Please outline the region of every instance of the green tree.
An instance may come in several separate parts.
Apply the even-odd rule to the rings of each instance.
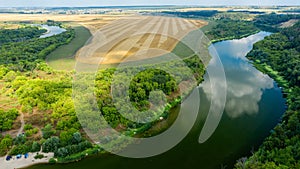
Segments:
[[[72,131],[62,131],[60,134],[60,141],[62,146],[65,146],[72,143],[73,133]]]
[[[65,157],[69,155],[70,155],[67,149],[63,147],[61,148],[59,148],[56,153],[55,155],[58,157]]]
[[[13,140],[14,145],[20,145],[25,143],[26,141],[26,136],[22,134],[19,135],[15,138]]]
[[[48,138],[42,145],[42,151],[46,153],[50,152],[54,152],[57,151],[58,147],[59,148],[60,141],[58,137],[54,136],[55,137]]]
[[[82,137],[80,132],[75,132],[73,135],[73,136],[72,140],[73,144],[77,144],[81,142],[82,141]]]
[[[13,140],[10,135],[6,135],[4,138],[0,139],[1,140],[0,145],[0,155],[2,155],[2,156],[6,154],[9,149],[13,144]]]
[[[39,152],[41,148],[41,145],[36,141],[34,141],[31,148],[31,152]]]
[[[47,124],[42,130],[42,132],[43,138],[47,139],[51,137],[52,135],[56,133],[56,131],[52,129],[52,125],[51,124]]]

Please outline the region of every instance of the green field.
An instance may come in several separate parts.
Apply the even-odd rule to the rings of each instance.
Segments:
[[[73,70],[75,65],[75,61],[74,56],[75,54],[81,47],[85,45],[86,41],[91,37],[91,35],[90,31],[86,28],[82,26],[74,26],[73,28],[75,31],[75,37],[69,44],[61,46],[54,51],[48,55],[46,60],[49,66],[57,70]]]
[[[208,24],[200,29],[201,30],[205,33],[206,32],[211,31],[213,28],[214,27],[217,25],[217,22],[212,20],[205,20],[209,23]]]

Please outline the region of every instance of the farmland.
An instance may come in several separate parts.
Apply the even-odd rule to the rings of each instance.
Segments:
[[[155,57],[163,55],[173,50],[177,44],[188,32],[198,29],[208,24],[207,22],[202,20],[192,20],[176,18],[145,16],[111,15],[31,15],[1,14],[0,22],[8,22],[12,23],[19,22],[32,22],[37,23],[44,22],[48,20],[52,20],[63,23],[72,27],[75,31],[76,36],[75,37],[70,44],[63,45],[47,56],[47,62],[52,68],[57,69],[72,70],[75,63],[74,56],[77,51],[76,57],[79,62],[98,64],[101,62],[103,64],[114,64],[122,62],[126,58],[127,61],[133,61]],[[94,53],[84,57],[78,57],[78,49],[83,46],[92,33],[92,39],[86,47],[99,48]]]
[[[172,51],[180,40],[191,31],[196,30],[207,24],[205,21],[197,20],[188,20],[177,18],[158,17],[142,16],[133,16],[131,17],[127,17],[102,27],[95,33],[92,41],[87,46],[87,48],[97,48],[94,53],[80,57],[77,57],[78,61],[86,63],[107,64],[112,64],[119,63],[125,60],[128,61],[133,61],[155,57],[163,55]]]
[[[26,14],[22,15],[16,14],[0,14],[0,22],[20,22],[24,23],[29,22],[44,22],[48,20],[53,20],[59,22],[77,23],[83,25],[87,27],[93,32],[104,25],[111,22],[112,21],[123,17],[127,15],[55,15],[49,14],[45,15],[41,14]]]

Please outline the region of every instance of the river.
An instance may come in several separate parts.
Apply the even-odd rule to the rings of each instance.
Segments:
[[[41,24],[43,25],[39,24],[34,24],[34,26],[38,26],[42,27],[42,28],[47,30],[48,31],[39,37],[39,38],[43,38],[50,37],[56,35],[57,35],[66,31],[67,30],[58,26],[52,26]]]
[[[215,48],[223,64],[227,81],[227,95],[225,109],[221,120],[217,128],[211,137],[205,142],[201,144],[198,143],[198,138],[208,114],[210,103],[210,81],[206,73],[204,82],[199,87],[201,100],[198,118],[192,130],[182,142],[168,152],[154,157],[142,159],[135,159],[125,158],[109,154],[90,157],[81,161],[76,163],[51,165],[47,164],[40,164],[28,168],[31,169],[113,169],[125,168],[138,169],[164,169],[168,168],[179,169],[218,169],[222,167],[232,168],[237,159],[250,155],[252,150],[256,148],[261,144],[265,137],[269,135],[270,131],[279,121],[284,111],[285,100],[282,95],[281,90],[271,78],[255,69],[248,59],[244,56],[252,49],[254,43],[271,34],[267,32],[259,32],[259,33],[237,40],[228,40],[216,43],[209,47],[210,52],[215,58]],[[209,63],[211,70],[216,65]],[[218,90],[218,84],[211,90]],[[179,106],[172,111],[179,111]]]

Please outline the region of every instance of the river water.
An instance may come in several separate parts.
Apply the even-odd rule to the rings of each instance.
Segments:
[[[66,31],[67,30],[58,26],[52,26],[41,24],[43,25],[34,25],[37,26],[41,26],[42,28],[47,30],[48,31],[39,37],[39,38],[43,38],[50,37],[56,35],[57,35]]]
[[[218,84],[212,88],[207,74],[205,76],[205,80],[198,89],[201,97],[201,101],[199,110],[199,114],[195,124],[191,131],[183,141],[171,150],[163,154],[154,157],[142,159],[130,159],[108,154],[90,157],[81,161],[76,163],[51,165],[47,164],[42,164],[29,167],[29,169],[118,169],[122,168],[141,169],[164,169],[168,168],[179,169],[218,169],[222,166],[228,168],[232,168],[236,160],[244,156],[249,156],[252,150],[257,148],[262,142],[265,137],[269,135],[270,130],[279,122],[280,118],[284,111],[285,100],[282,96],[281,91],[272,79],[255,69],[250,62],[245,56],[252,48],[254,43],[271,34],[267,32],[259,32],[259,33],[237,40],[229,40],[216,43],[209,47],[210,52],[214,58],[216,49],[223,64],[227,81],[227,90],[225,110],[218,126],[212,136],[206,142],[199,144],[198,138],[208,114],[211,101],[209,96],[212,90],[218,90]],[[213,68],[214,64],[210,62],[209,67]],[[179,106],[173,110],[174,111],[179,111]],[[224,83],[220,80],[220,84]]]

